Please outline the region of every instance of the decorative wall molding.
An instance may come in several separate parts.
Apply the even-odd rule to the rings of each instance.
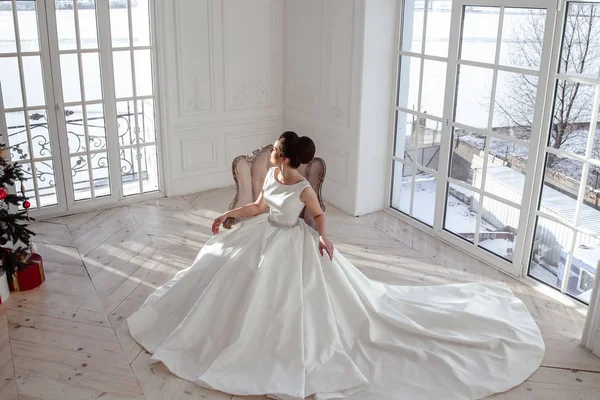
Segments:
[[[328,120],[336,124],[346,127],[350,127],[350,109],[353,92],[352,83],[352,78],[354,67],[354,56],[355,8],[354,1],[342,0],[330,0],[326,17],[328,22],[327,45],[328,68],[325,72],[327,76],[329,113]]]
[[[179,149],[181,156],[181,172],[186,173],[191,171],[215,167],[219,166],[218,154],[217,152],[218,148],[215,137],[207,136],[208,137],[190,138],[181,139]]]
[[[309,113],[309,111],[317,105],[317,96],[311,91],[310,84],[305,80],[293,83],[292,96],[292,103],[296,106],[295,108],[299,110],[304,110]]]
[[[161,5],[161,12],[157,13],[158,25],[164,26],[161,45],[166,51],[161,61],[160,81],[156,84],[165,92],[161,112],[165,114],[163,131],[166,179],[170,182],[167,195],[181,194],[202,189],[231,185],[230,156],[251,152],[257,147],[273,140],[282,130],[284,5],[282,0],[174,0]]]
[[[330,115],[334,120],[338,119],[344,115],[344,111],[340,106],[340,102],[339,97],[340,93],[340,89],[339,84],[337,87],[334,101],[331,103],[329,111],[330,111]]]
[[[320,114],[322,80],[322,66],[323,56],[322,52],[324,27],[323,6],[324,2],[320,0],[287,0],[287,10],[286,49],[285,69],[286,77],[285,106],[318,118]]]
[[[199,78],[194,79],[194,90],[191,97],[186,104],[186,109],[197,111],[208,109],[210,108],[208,103],[202,99],[201,92],[201,88],[200,90],[201,84]]]
[[[231,111],[272,107],[273,74],[274,68],[273,61],[276,50],[273,45],[275,8],[276,0],[255,0],[249,1],[223,0],[221,24],[223,48],[223,71],[225,103],[224,107],[225,111]]]
[[[273,127],[269,129],[263,129],[255,131],[246,131],[242,133],[238,132],[229,132],[225,136],[226,159],[232,161],[237,156],[249,153],[248,149],[257,149],[274,141],[278,136],[278,131],[277,133]]]
[[[243,83],[235,87],[235,90],[230,100],[231,107],[240,109],[252,107],[265,107],[269,105],[271,101],[271,92],[266,84],[259,80],[253,80],[250,78],[246,78]]]
[[[174,24],[173,37],[176,51],[174,63],[176,69],[178,106],[175,114],[179,118],[205,114],[214,112],[214,86],[213,63],[214,62],[211,8],[209,0],[179,0],[173,2]]]

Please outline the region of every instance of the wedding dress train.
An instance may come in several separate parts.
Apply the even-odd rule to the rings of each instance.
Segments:
[[[332,261],[318,253],[318,234],[297,217],[304,206],[298,197],[309,182],[286,186],[275,180],[271,168],[265,182],[264,195],[271,212],[240,223],[236,228],[211,238],[201,250],[193,264],[150,295],[141,308],[128,319],[131,336],[152,354],[152,362],[161,362],[176,375],[205,387],[236,395],[264,394],[277,399],[301,399],[313,395],[318,400],[344,398],[356,400],[408,400],[477,399],[512,388],[527,379],[540,365],[546,349],[539,330],[523,303],[502,283],[474,283],[413,287],[387,285],[370,280],[336,250]]]

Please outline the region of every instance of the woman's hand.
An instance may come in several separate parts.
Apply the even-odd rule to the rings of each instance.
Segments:
[[[319,236],[319,250],[322,257],[324,255],[323,251],[324,249],[329,256],[331,261],[333,257],[334,247],[333,245],[326,236]]]
[[[219,229],[220,225],[224,223],[227,219],[229,217],[225,214],[223,214],[215,219],[212,226],[212,233],[216,235],[217,234],[219,233]]]

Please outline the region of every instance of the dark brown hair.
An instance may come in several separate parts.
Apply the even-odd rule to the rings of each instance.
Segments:
[[[281,148],[281,155],[284,157],[289,158],[291,168],[298,168],[302,164],[306,164],[313,160],[316,151],[314,142],[308,137],[304,136],[300,137],[293,131],[287,131],[279,136],[279,141]]]

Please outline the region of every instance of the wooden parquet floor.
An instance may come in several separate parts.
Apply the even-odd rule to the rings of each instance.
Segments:
[[[242,400],[241,398],[205,389],[175,377],[161,364],[149,365],[149,355],[129,336],[125,321],[142,303],[150,293],[192,262],[200,248],[210,236],[211,219],[225,210],[233,196],[233,188],[227,188],[189,196],[157,200],[35,223],[32,228],[39,234],[35,240],[44,259],[47,281],[39,288],[29,292],[15,293],[0,308],[0,400],[43,400],[132,399],[163,400],[200,399]],[[395,284],[420,285],[489,280],[504,280],[526,304],[542,330],[547,346],[547,354],[542,366],[528,381],[513,390],[489,398],[507,400],[600,399],[600,360],[579,347],[579,338],[583,327],[584,315],[456,251],[437,252],[434,258],[428,257],[438,246],[434,240],[424,238],[417,251],[392,238],[374,225],[374,216],[355,218],[329,207],[328,212],[330,236],[339,250],[371,278]]]

